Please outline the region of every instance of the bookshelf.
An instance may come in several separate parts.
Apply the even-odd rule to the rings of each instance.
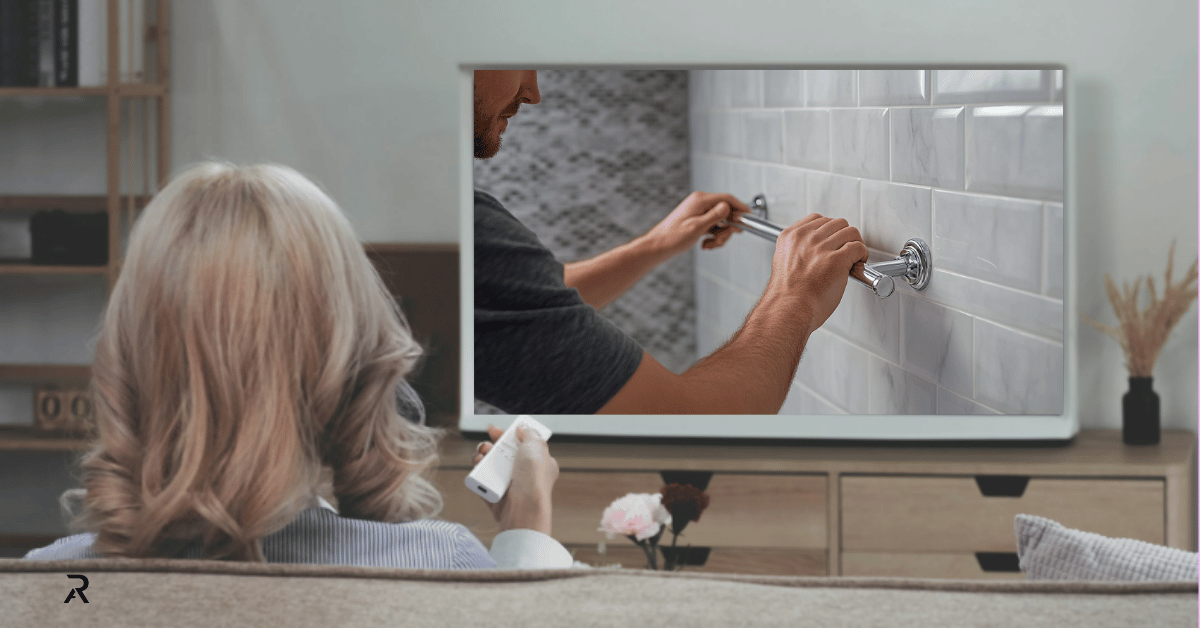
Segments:
[[[62,209],[69,213],[102,212],[108,214],[108,263],[94,266],[37,265],[20,260],[0,260],[0,276],[90,275],[106,277],[106,294],[110,293],[121,270],[123,236],[140,211],[169,178],[170,0],[144,0],[144,4],[121,0],[104,0],[106,74],[107,84],[83,87],[0,87],[0,99],[33,97],[47,99],[88,97],[105,99],[105,188],[102,194],[87,195],[31,194],[5,194],[0,190],[0,217],[22,216],[44,209]],[[9,363],[0,355],[0,383],[37,386],[52,383],[84,384],[90,377],[90,364]],[[82,447],[83,441],[74,436],[38,431],[31,425],[0,425],[0,450],[73,450]],[[122,74],[122,54],[143,59],[142,81],[134,82]],[[142,7],[146,13],[138,17],[129,7]],[[139,129],[136,142],[132,130]]]

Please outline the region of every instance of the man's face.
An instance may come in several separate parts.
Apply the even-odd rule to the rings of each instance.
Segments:
[[[491,71],[477,70],[474,74],[474,158],[485,159],[495,156],[501,145],[500,134],[507,128],[507,119],[516,114],[521,103],[538,104],[540,99],[537,83],[536,71],[506,70]]]

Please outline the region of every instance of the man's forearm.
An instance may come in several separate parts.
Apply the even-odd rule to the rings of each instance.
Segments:
[[[755,307],[740,330],[722,347],[681,375],[670,372],[647,353],[631,379],[598,413],[605,414],[775,414],[782,407],[810,332],[812,317],[811,300],[768,290]]]
[[[870,257],[859,233],[844,219],[829,219],[814,213],[781,231],[777,240],[768,286],[742,326],[727,343],[680,376],[669,371],[644,351],[641,363],[619,391],[598,412],[616,414],[756,414],[777,413],[785,401],[802,354],[811,333],[829,319],[841,301],[850,271],[856,263],[864,262]]]
[[[808,301],[798,297],[774,295],[767,292],[748,316],[744,324],[725,344],[681,375],[687,396],[708,408],[704,413],[740,414],[776,414],[783,405],[811,330],[806,322],[811,318]]]
[[[672,253],[650,236],[645,235],[590,259],[564,265],[564,281],[567,286],[575,288],[585,302],[598,310],[610,303],[629,289],[654,268],[671,257]]]

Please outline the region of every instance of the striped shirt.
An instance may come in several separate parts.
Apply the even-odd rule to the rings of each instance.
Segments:
[[[292,523],[262,539],[262,549],[267,562],[282,563],[325,564],[424,569],[559,568],[572,567],[573,560],[565,548],[549,536],[532,530],[509,530],[497,534],[490,553],[464,525],[445,521],[427,519],[404,523],[392,523],[343,518],[324,499],[319,504],[302,511]],[[25,560],[56,560],[104,558],[92,548],[94,533],[82,533],[63,538],[46,547],[32,550],[24,556]],[[201,545],[197,542],[185,550],[183,558],[201,558]]]

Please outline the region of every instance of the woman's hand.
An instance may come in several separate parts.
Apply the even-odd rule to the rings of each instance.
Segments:
[[[559,468],[555,459],[550,456],[547,443],[535,432],[519,426],[517,433],[518,445],[512,480],[503,498],[498,502],[489,506],[502,531],[513,529],[530,529],[551,535],[551,497],[553,486],[559,474]],[[472,465],[477,465],[492,448],[493,443],[483,442],[472,460]],[[488,433],[494,443],[502,434],[503,430],[489,424]]]

